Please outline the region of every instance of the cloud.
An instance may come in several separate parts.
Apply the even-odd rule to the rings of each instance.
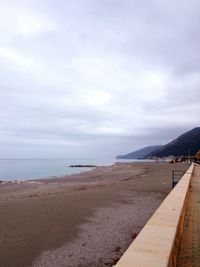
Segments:
[[[198,126],[200,110],[199,106],[200,64],[199,52],[200,40],[199,26],[200,21],[199,17],[200,4],[198,0],[186,1],[140,1],[96,0],[76,1],[52,0],[48,1],[30,0],[26,1],[22,0],[16,1],[10,0],[0,3],[0,103],[1,107],[0,120],[0,157],[49,157],[71,157],[110,157],[148,145],[161,144],[169,141],[190,128]]]
[[[45,16],[39,13],[38,10],[34,10],[34,8],[30,6],[24,1],[8,1],[0,2],[1,9],[0,10],[0,23],[1,35],[2,33],[1,40],[4,36],[6,42],[12,43],[14,38],[31,38],[49,31],[55,30],[55,24],[51,21]]]

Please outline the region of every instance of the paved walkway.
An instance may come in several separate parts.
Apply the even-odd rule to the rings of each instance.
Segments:
[[[189,196],[189,200],[186,212],[185,224],[184,225],[183,235],[180,247],[180,250],[178,258],[177,267],[200,267],[200,166],[195,166],[194,171],[191,182],[191,187]]]

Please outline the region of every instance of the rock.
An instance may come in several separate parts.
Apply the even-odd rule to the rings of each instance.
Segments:
[[[114,250],[114,252],[117,252],[121,250],[121,247],[120,246],[116,246]]]
[[[134,232],[131,237],[133,239],[135,239],[137,236],[136,232],[135,234]]]
[[[79,164],[75,165],[71,165],[68,167],[74,167],[81,168],[86,167],[87,168],[98,167],[95,165],[90,165],[92,164],[86,165]]]

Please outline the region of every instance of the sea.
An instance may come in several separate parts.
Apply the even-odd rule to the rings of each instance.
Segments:
[[[49,178],[57,176],[69,175],[72,174],[79,173],[90,170],[92,168],[80,167],[70,167],[70,165],[87,165],[106,166],[114,164],[116,162],[128,162],[126,161],[138,162],[138,160],[133,160],[99,159],[0,159],[0,181],[28,180],[34,179]]]

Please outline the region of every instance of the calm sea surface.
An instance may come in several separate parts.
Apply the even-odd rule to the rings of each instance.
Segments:
[[[72,164],[91,164],[101,166],[105,166],[110,165],[118,161],[124,161],[122,160],[109,159],[105,160],[85,159],[56,159],[0,159],[0,181],[10,180],[21,179],[19,180],[32,179],[47,178],[55,176],[61,176],[67,174],[79,173],[85,171],[89,170],[89,168],[70,168],[69,166]],[[136,159],[131,161],[137,161]],[[127,161],[129,160],[124,160]]]

